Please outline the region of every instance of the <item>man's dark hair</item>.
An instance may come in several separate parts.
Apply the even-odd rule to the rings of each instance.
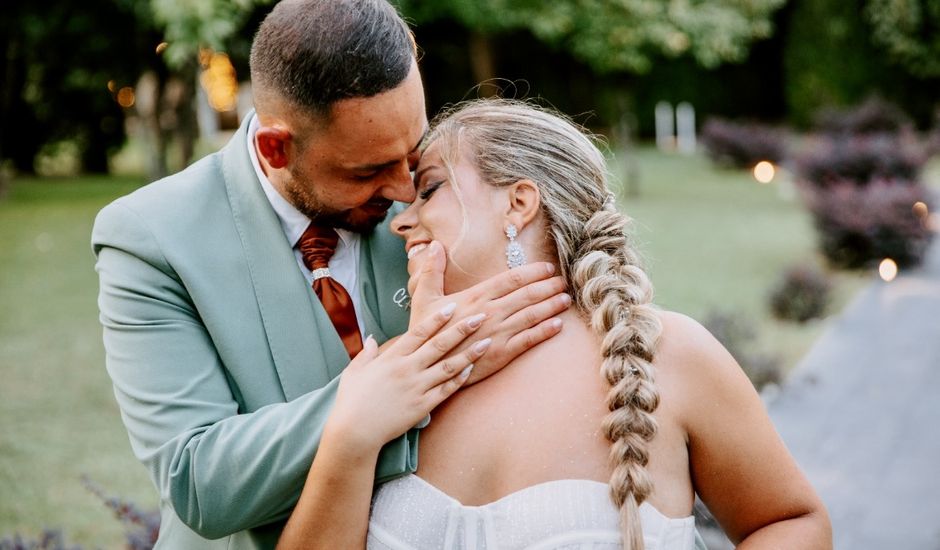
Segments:
[[[275,94],[295,105],[323,115],[328,114],[333,103],[343,99],[373,96],[396,87],[407,78],[415,52],[415,46],[410,31],[393,6],[385,0],[284,0],[275,6],[262,23],[253,41],[250,57],[251,79],[257,95]]]

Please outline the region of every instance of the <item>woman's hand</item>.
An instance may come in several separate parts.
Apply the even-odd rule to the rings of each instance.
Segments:
[[[485,322],[474,338],[491,338],[492,350],[476,364],[468,383],[475,382],[498,371],[522,353],[560,332],[563,323],[557,316],[565,311],[571,303],[571,298],[565,292],[565,285],[562,277],[554,276],[555,268],[551,263],[537,262],[509,270],[460,292],[444,296],[443,279],[446,262],[445,252],[440,242],[432,241],[425,255],[426,260],[409,280],[408,289],[411,296],[412,323],[448,303],[457,303],[457,317],[481,312],[486,314]],[[468,339],[458,350],[467,347],[475,339]]]
[[[363,349],[342,373],[333,410],[326,426],[327,431],[336,430],[344,434],[343,439],[346,446],[365,451],[376,450],[418,423],[434,408],[458,389],[467,379],[473,368],[473,363],[481,358],[490,346],[491,340],[487,338],[477,342],[458,353],[451,354],[454,348],[479,329],[487,314],[476,314],[444,328],[454,316],[457,305],[451,302],[436,313],[412,326],[408,331],[380,352],[372,337],[366,339]]]

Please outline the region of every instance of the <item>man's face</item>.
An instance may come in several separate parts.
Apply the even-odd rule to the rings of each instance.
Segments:
[[[290,176],[281,182],[280,190],[297,209],[319,224],[367,233],[384,219],[393,201],[412,202],[415,196],[411,173],[419,159],[418,147],[428,127],[425,110],[424,93],[417,65],[413,63],[410,73],[398,87],[372,97],[341,100],[333,105],[328,124],[316,128],[299,144],[295,144],[294,152],[286,168]]]

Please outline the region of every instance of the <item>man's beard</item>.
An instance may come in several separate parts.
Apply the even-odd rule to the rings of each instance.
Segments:
[[[312,193],[296,183],[307,180],[294,177],[290,185],[285,186],[289,201],[296,209],[309,218],[311,222],[319,226],[343,229],[358,233],[365,234],[370,232],[387,217],[387,210],[391,207],[392,201],[376,197],[356,209],[339,210],[327,207],[314,197]],[[360,208],[368,208],[376,213],[365,212]]]

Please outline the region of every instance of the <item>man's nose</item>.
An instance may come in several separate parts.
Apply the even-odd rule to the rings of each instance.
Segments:
[[[410,203],[415,200],[416,194],[409,164],[408,162],[401,162],[390,175],[381,191],[381,195],[387,199],[402,202]]]

